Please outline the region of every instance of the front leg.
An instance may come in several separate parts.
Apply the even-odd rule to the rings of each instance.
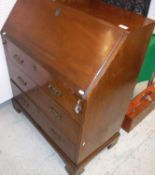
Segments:
[[[84,167],[80,166],[79,167],[74,165],[72,165],[68,163],[65,167],[65,168],[69,175],[81,175],[84,171]]]

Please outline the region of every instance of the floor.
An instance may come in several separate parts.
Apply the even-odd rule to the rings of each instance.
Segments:
[[[22,113],[20,114],[16,113],[12,106],[10,101],[0,105],[0,175],[64,175],[68,175],[64,169],[64,163],[53,149],[43,137],[37,130]],[[118,143],[115,147],[110,150],[104,150],[95,158],[88,164],[83,175],[155,175],[155,111],[153,111],[135,130],[128,134],[121,130],[121,135],[120,139]]]

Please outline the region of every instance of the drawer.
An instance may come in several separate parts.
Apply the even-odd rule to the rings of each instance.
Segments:
[[[43,85],[44,84],[50,79],[50,75],[42,66],[32,59],[31,58],[31,57],[26,54],[14,44],[9,40],[7,40],[7,52],[8,58],[6,58],[10,60],[23,71],[25,72],[36,81],[39,85]]]
[[[54,123],[57,128],[62,132],[75,144],[77,144],[79,140],[78,141],[78,137],[80,133],[80,125],[71,118],[69,113],[56,103],[50,98],[30,79],[22,72],[14,66],[12,65],[10,65],[11,74],[11,78],[16,84],[16,85],[24,91],[30,99],[32,99],[35,104],[40,108],[52,123]],[[19,75],[21,77],[22,81],[18,79]],[[25,83],[25,84],[23,83],[24,81]]]
[[[43,113],[35,105],[28,97],[21,92],[14,83],[11,83],[14,95],[14,98],[24,109],[31,117],[43,130],[52,140],[54,142],[60,147],[69,158],[74,161],[75,160],[76,146],[67,139],[55,126],[55,125],[50,122],[49,121]]]
[[[8,55],[10,60],[23,71],[40,87],[44,90],[47,95],[68,111],[69,111],[74,119],[80,123],[82,122],[82,109],[84,106],[84,104],[81,96],[77,93],[76,92],[75,88],[71,88],[71,83],[63,80],[65,79],[50,69],[50,73],[47,71],[37,62],[20,49],[14,44],[8,40],[7,41],[7,49]],[[80,103],[80,108],[79,105],[79,101]],[[76,110],[79,109],[81,110]]]
[[[9,70],[10,77],[15,83],[16,81],[16,85],[17,83],[19,87],[25,92],[29,92],[33,90],[36,86],[36,85],[29,77],[24,74],[26,73],[24,73],[14,65],[12,64],[10,63],[12,62],[8,62]]]
[[[55,124],[60,130],[62,132],[75,144],[77,144],[79,141],[80,129],[80,125],[71,118],[69,113],[59,106],[47,96],[37,87],[35,89],[28,94],[34,101],[42,110],[47,116],[51,122]]]

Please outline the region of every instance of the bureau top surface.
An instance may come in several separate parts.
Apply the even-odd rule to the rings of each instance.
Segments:
[[[111,14],[107,15],[103,18],[105,12],[99,16],[99,13],[92,13],[92,6],[86,8],[86,3],[83,7],[75,4],[75,9],[58,2],[53,2],[49,0],[18,0],[3,29],[6,31],[8,37],[13,41],[27,53],[40,62],[44,66],[49,69],[54,70],[61,74],[76,85],[84,90],[86,90],[90,85],[99,73],[108,59],[118,46],[126,32],[125,30],[119,28],[116,24],[119,23],[119,16],[114,18],[115,24],[111,19]],[[145,18],[136,16],[137,21],[137,24],[132,25],[132,30],[143,26],[144,25],[151,23],[151,21]],[[128,18],[126,25],[130,25],[131,22]],[[107,6],[107,10],[115,7]],[[131,20],[133,20],[133,16],[131,14]],[[106,9],[105,4],[102,8]],[[90,14],[88,10],[90,7]],[[109,23],[105,20],[111,21]],[[102,13],[99,9],[98,12]],[[126,31],[130,32],[130,29]],[[76,9],[80,8],[80,10]]]

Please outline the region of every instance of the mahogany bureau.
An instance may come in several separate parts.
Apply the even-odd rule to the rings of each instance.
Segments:
[[[143,59],[149,41],[153,30],[154,24],[152,20],[143,17],[103,3],[101,1],[77,0],[64,1],[58,0],[18,0],[14,8],[1,32],[8,65],[10,75],[10,79],[14,96],[12,102],[15,109],[19,112],[24,112],[43,134],[57,151],[66,163],[66,169],[70,175],[80,175],[83,171],[86,164],[98,153],[105,147],[109,148],[116,144],[119,137],[119,133],[136,81]]]

